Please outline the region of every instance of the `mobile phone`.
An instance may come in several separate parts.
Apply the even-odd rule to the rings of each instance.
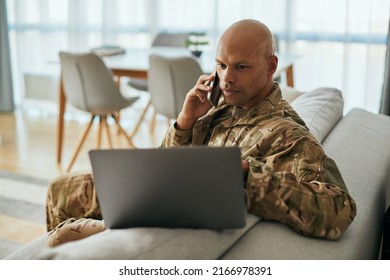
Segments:
[[[219,85],[219,78],[215,69],[213,73],[214,79],[210,85],[212,88],[213,89],[209,92],[208,93],[207,98],[210,103],[215,107],[218,105],[218,102],[221,95],[221,93]]]

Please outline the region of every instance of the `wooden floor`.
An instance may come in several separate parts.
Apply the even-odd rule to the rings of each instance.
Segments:
[[[81,132],[89,119],[89,114],[75,110],[66,116],[62,166],[58,166],[56,160],[57,117],[55,104],[51,104],[49,110],[34,109],[18,109],[13,113],[0,113],[0,170],[34,177],[49,180],[63,173],[64,168],[68,163],[74,147]],[[36,230],[32,231],[31,224],[27,221],[0,214],[0,239],[21,243],[26,243],[45,233],[45,224],[35,224]],[[149,125],[154,109],[150,109],[138,132],[133,139],[134,144],[140,148],[155,147],[159,145],[168,126],[165,118],[161,116],[157,117],[156,130],[151,134]],[[80,155],[71,171],[91,170],[87,152],[96,146],[96,132],[97,124],[94,124],[94,129],[90,134],[82,150]],[[125,130],[130,133],[148,100],[142,98],[135,104],[134,108],[123,110],[121,114],[121,122]],[[116,133],[116,129],[111,129],[115,148],[128,148],[127,141]],[[102,148],[107,148],[107,141],[103,136]],[[46,196],[43,192],[37,196]],[[34,190],[34,185],[29,190]],[[14,193],[17,197],[20,193]]]
[[[4,113],[0,114],[0,170],[8,171],[26,175],[30,175],[45,179],[50,179],[62,173],[68,163],[79,136],[89,119],[89,115],[83,112],[73,111],[72,116],[65,122],[65,132],[62,164],[58,167],[56,159],[57,115],[51,113],[39,112],[29,109],[18,109],[13,113]],[[150,133],[149,124],[153,110],[149,109],[145,119],[138,132],[133,139],[134,143],[137,147],[157,147],[160,143],[167,127],[166,119],[161,116],[157,118],[157,124],[154,133]],[[87,151],[96,147],[96,136],[97,124],[95,124],[93,130],[90,134],[85,145],[84,145],[80,155],[73,167],[72,171],[84,169],[90,169],[89,158],[88,160]],[[131,132],[147,100],[140,99],[134,108],[123,110],[121,116],[121,122],[126,131]],[[127,143],[123,137],[118,137],[114,125],[112,131],[115,148],[121,148],[128,147]],[[106,139],[103,137],[102,148],[108,148]]]

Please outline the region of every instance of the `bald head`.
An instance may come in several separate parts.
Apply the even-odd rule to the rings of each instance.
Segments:
[[[222,90],[224,98],[227,104],[237,106],[244,109],[249,108],[260,102],[270,94],[274,89],[273,75],[277,69],[278,59],[274,52],[273,39],[272,34],[266,25],[256,20],[246,19],[233,24],[224,32],[219,41],[216,54],[217,72],[220,79],[220,86]]]
[[[246,50],[260,55],[269,56],[274,54],[275,50],[273,42],[273,37],[271,32],[268,27],[264,24],[256,20],[250,19],[246,19],[237,22],[231,25],[223,34],[220,39],[218,44],[218,48],[221,47],[221,44],[230,46],[238,51]]]

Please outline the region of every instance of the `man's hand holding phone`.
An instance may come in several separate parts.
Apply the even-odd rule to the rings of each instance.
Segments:
[[[208,112],[213,105],[213,104],[207,100],[212,97],[213,84],[215,88],[218,87],[219,82],[215,80],[216,76],[214,76],[215,70],[214,73],[210,75],[201,75],[198,80],[196,84],[187,94],[181,111],[178,116],[176,123],[176,128],[180,130],[186,130],[191,129],[197,120]]]

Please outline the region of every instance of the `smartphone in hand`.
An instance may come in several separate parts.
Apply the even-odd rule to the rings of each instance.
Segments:
[[[207,98],[210,103],[215,107],[218,105],[218,102],[221,95],[221,91],[219,85],[219,79],[216,71],[215,69],[213,73],[214,79],[210,85],[212,88],[213,89],[209,92],[208,93]]]

